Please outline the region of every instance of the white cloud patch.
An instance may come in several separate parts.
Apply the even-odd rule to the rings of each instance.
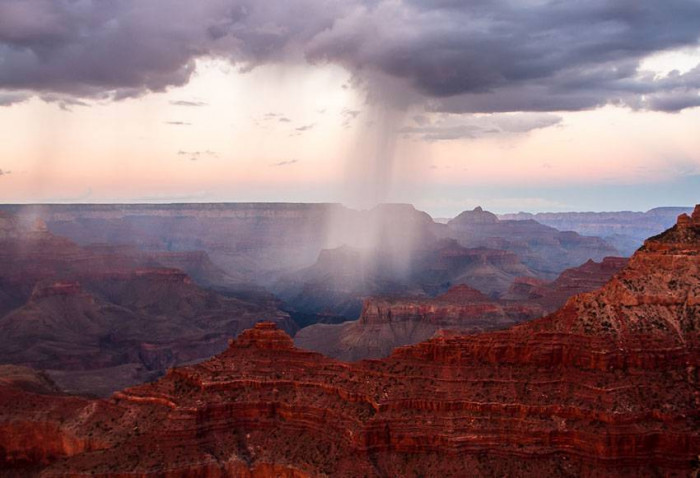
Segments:
[[[428,142],[479,138],[489,136],[523,134],[531,131],[556,125],[562,122],[562,117],[553,114],[545,113],[519,113],[515,114],[463,115],[442,115],[434,121],[427,116],[422,115],[412,118],[416,124],[402,128],[399,132],[408,137],[416,137]]]

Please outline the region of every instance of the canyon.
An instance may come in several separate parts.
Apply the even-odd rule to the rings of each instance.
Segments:
[[[309,323],[299,322],[303,326],[315,322],[342,322],[359,316],[364,298],[379,295],[421,295],[427,297],[446,292],[454,284],[466,284],[490,295],[499,295],[505,292],[516,278],[526,276],[535,277],[534,273],[521,263],[517,255],[511,252],[487,248],[465,248],[452,239],[444,239],[431,244],[429,248],[411,251],[404,262],[397,263],[383,250],[362,251],[345,246],[335,249],[321,251],[318,261],[312,266],[281,278],[271,289],[286,303],[293,306],[295,311],[313,317],[322,317]]]
[[[436,223],[429,215],[405,204],[385,204],[366,210],[353,210],[338,204],[274,204],[238,203],[234,204],[186,204],[0,205],[0,209],[28,223],[40,218],[53,234],[64,237],[79,246],[99,251],[119,249],[125,255],[158,256],[152,261],[185,270],[200,285],[245,299],[268,292],[282,299],[282,307],[301,327],[319,322],[334,323],[358,319],[364,298],[395,293],[435,296],[458,284],[467,284],[494,298],[506,293],[515,278],[526,275],[551,282],[565,269],[577,266],[590,259],[599,261],[608,256],[620,255],[617,250],[599,238],[560,231],[533,221],[505,221],[480,208],[464,213],[447,224]]]
[[[172,368],[161,380],[120,391],[108,399],[94,400],[57,393],[39,378],[0,380],[0,465],[14,475],[123,477],[128,476],[239,476],[243,477],[374,476],[693,476],[699,471],[700,421],[700,204],[691,215],[683,214],[672,228],[647,240],[622,269],[600,289],[575,296],[554,313],[507,329],[482,333],[445,332],[418,344],[397,348],[388,358],[347,363],[296,347],[291,337],[272,322],[259,323],[232,340],[225,352],[198,364]],[[457,289],[466,300],[483,300],[472,289]]]
[[[314,324],[300,330],[294,337],[297,346],[347,361],[388,356],[394,348],[427,340],[437,332],[444,329],[472,332],[501,329],[523,321],[543,316],[562,306],[569,297],[580,293],[589,292],[602,286],[627,263],[625,258],[607,257],[599,263],[590,260],[581,266],[565,270],[556,280],[550,283],[531,277],[520,277],[515,279],[503,299],[494,299],[464,284],[454,286],[445,293],[436,297],[408,297],[404,296],[372,297],[365,299],[359,320],[336,324]]]
[[[666,229],[674,224],[678,215],[692,213],[692,208],[682,207],[659,207],[643,212],[629,211],[607,212],[572,212],[540,213],[534,214],[528,213],[506,214],[498,216],[503,220],[533,220],[545,225],[564,231],[574,231],[582,235],[602,237],[607,243],[613,246],[623,255],[628,256],[641,246],[646,238]]]
[[[494,214],[477,207],[471,211],[465,211],[447,223],[449,234],[465,247],[487,247],[504,250],[515,253],[525,265],[529,267],[538,277],[548,280],[552,280],[565,269],[575,267],[590,259],[600,261],[603,257],[621,255],[614,247],[594,235],[581,235],[567,228],[555,229],[532,219],[514,220],[500,219]],[[657,228],[654,233],[665,229]]]
[[[246,297],[221,294],[200,286],[184,271],[169,266],[178,265],[190,270],[203,281],[226,281],[226,275],[212,265],[205,255],[194,253],[146,253],[106,247],[83,247],[50,232],[43,221],[24,222],[0,211],[0,363],[22,365],[45,370],[65,389],[76,392],[107,395],[120,388],[156,378],[173,365],[209,357],[225,349],[228,339],[261,319],[274,321],[292,334],[298,327],[287,314],[278,309],[278,302],[270,295],[248,293]]]

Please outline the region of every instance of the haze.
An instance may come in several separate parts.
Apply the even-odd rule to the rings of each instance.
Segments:
[[[479,204],[495,212],[530,211],[645,209],[660,205],[684,205],[696,202],[700,183],[700,55],[699,40],[700,6],[696,1],[648,2],[500,2],[346,1],[298,0],[283,3],[211,0],[193,3],[169,0],[116,2],[11,0],[0,3],[0,202],[196,202],[231,201],[342,202],[359,207],[381,202],[410,202],[436,216],[450,216]]]

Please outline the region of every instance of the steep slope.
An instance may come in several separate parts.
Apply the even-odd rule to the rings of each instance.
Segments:
[[[399,348],[390,358],[348,364],[295,348],[291,338],[268,322],[240,335],[223,354],[197,365],[174,369],[158,382],[125,390],[109,401],[85,402],[56,401],[48,414],[28,406],[45,398],[26,392],[10,401],[0,393],[0,429],[13,449],[0,457],[8,467],[21,462],[43,467],[43,477],[88,474],[95,476],[341,476],[620,476],[691,476],[698,471],[700,443],[700,388],[697,369],[700,363],[700,205],[691,217],[682,216],[674,228],[647,241],[618,275],[598,291],[577,296],[552,315],[503,331],[469,335],[443,335],[414,346]],[[47,440],[27,440],[27,424],[45,422],[52,417],[52,432],[76,445],[45,453]],[[11,427],[21,415],[24,427]],[[13,440],[13,429],[22,440]]]
[[[130,274],[100,278],[89,285],[90,293],[78,282],[60,281],[37,284],[29,302],[0,319],[0,363],[18,363],[41,369],[79,370],[97,369],[137,361],[149,369],[162,370],[177,363],[211,355],[224,349],[228,339],[254,323],[269,311],[197,288],[184,273],[170,269],[138,270]],[[285,327],[294,332],[293,325],[280,321]]]
[[[605,257],[601,262],[589,260],[580,266],[564,270],[553,282],[546,282],[529,277],[519,278],[512,283],[509,291],[502,296],[503,299],[539,304],[548,312],[552,312],[563,305],[571,296],[584,292],[590,292],[604,285],[627,264],[627,259],[619,257]]]

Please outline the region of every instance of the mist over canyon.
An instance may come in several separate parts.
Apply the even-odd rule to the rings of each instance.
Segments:
[[[0,0],[0,478],[659,478],[700,477],[700,2],[696,0],[490,0]]]
[[[426,340],[443,327],[470,331],[501,328],[552,312],[573,295],[598,288],[625,264],[619,251],[603,238],[558,230],[529,219],[501,219],[482,208],[466,211],[443,225],[410,205],[383,205],[367,210],[355,210],[336,204],[245,204],[103,205],[1,205],[0,300],[1,362],[45,369],[66,390],[103,395],[132,384],[155,378],[172,366],[208,357],[225,349],[227,340],[260,320],[275,321],[289,334],[299,333],[297,343],[347,360],[386,356],[394,347]],[[617,213],[644,228],[646,215]],[[669,213],[657,220],[674,222]]]
[[[466,469],[474,476],[691,476],[698,471],[697,453],[700,448],[698,369],[700,364],[698,295],[700,291],[700,204],[690,214],[682,213],[671,228],[646,240],[631,258],[607,258],[567,270],[551,283],[536,276],[541,259],[528,266],[502,258],[494,263],[531,272],[514,280],[505,292],[483,292],[466,284],[452,285],[445,294],[368,299],[358,321],[337,325],[316,325],[297,332],[297,338],[316,327],[329,353],[349,358],[390,355],[380,360],[341,361],[294,346],[295,325],[259,287],[242,288],[240,281],[207,293],[183,272],[170,268],[142,269],[142,262],[177,257],[184,268],[193,264],[174,253],[80,245],[50,233],[43,221],[26,222],[4,212],[0,226],[5,250],[21,242],[22,248],[3,260],[21,260],[25,274],[3,274],[3,302],[10,310],[0,321],[4,337],[28,341],[20,350],[3,347],[3,360],[16,363],[0,367],[0,463],[10,476],[74,476],[88,473],[100,476],[462,476]],[[167,330],[170,350],[184,360],[207,354],[187,352],[192,343],[192,328],[214,328],[233,337],[214,358],[170,369],[160,380],[122,390],[102,400],[64,393],[53,371],[42,372],[42,354],[63,358],[66,370],[109,362],[123,340],[123,351],[139,346],[141,366],[171,367],[164,345],[153,341]],[[477,209],[458,222],[478,237],[478,223],[500,224]],[[100,327],[110,329],[115,338],[102,349],[89,344],[92,331],[98,339]],[[213,282],[231,279],[226,273],[195,255]],[[55,344],[74,341],[76,331],[84,331],[85,349],[60,350]],[[550,245],[568,245],[554,232],[544,236]],[[238,335],[250,311],[258,323]],[[451,251],[459,258],[465,248],[449,237]],[[250,309],[264,296],[269,309]],[[169,318],[170,327],[154,330],[164,316]],[[479,264],[491,271],[495,264],[480,257]],[[100,273],[81,264],[100,264]],[[224,319],[239,316],[235,324]]]

